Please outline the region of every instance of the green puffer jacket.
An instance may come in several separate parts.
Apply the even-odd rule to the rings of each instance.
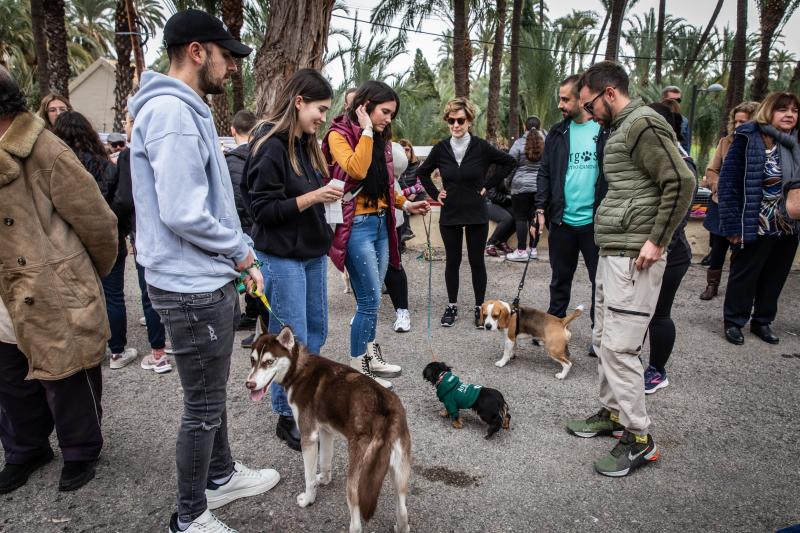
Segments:
[[[595,217],[595,240],[602,256],[618,256],[637,257],[644,243],[648,240],[663,248],[668,245],[676,228],[687,213],[696,188],[696,178],[684,161],[677,147],[675,134],[665,120],[656,112],[643,104],[641,98],[634,98],[614,119],[604,153],[603,169],[608,185],[608,192],[598,207]]]

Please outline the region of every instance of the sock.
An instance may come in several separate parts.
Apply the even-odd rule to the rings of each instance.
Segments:
[[[619,414],[617,413],[611,412],[610,415],[610,419],[612,422],[619,423]]]
[[[634,434],[635,439],[638,444],[647,444],[648,440],[648,435],[646,434],[642,435],[638,434]]]
[[[226,484],[232,477],[234,473],[235,472],[231,472],[230,474],[224,477],[214,479],[210,480],[215,484],[219,486]]]

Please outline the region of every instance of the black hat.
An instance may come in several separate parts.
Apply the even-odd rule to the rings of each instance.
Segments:
[[[189,9],[175,13],[167,22],[163,32],[165,45],[168,47],[173,45],[186,44],[193,42],[213,42],[230,51],[234,57],[241,58],[248,56],[253,50],[234,38],[222,21],[201,10]]]

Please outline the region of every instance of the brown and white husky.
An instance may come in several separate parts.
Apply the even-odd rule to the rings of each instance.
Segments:
[[[411,442],[404,408],[397,396],[370,378],[347,366],[310,353],[298,343],[289,327],[284,327],[278,335],[262,334],[252,343],[251,370],[245,383],[253,401],[259,401],[264,397],[270,383],[274,381],[284,387],[300,433],[305,472],[305,491],[297,496],[297,502],[302,508],[314,503],[318,486],[330,483],[334,435],[341,435],[348,443],[349,460],[347,480],[347,501],[350,512],[350,533],[361,533],[363,520],[367,521],[373,516],[384,478],[389,470],[396,493],[396,533],[410,532],[406,503],[411,464]]]

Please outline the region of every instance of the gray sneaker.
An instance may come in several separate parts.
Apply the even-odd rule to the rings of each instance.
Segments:
[[[122,353],[118,354],[112,354],[110,358],[110,368],[115,370],[120,369],[126,366],[133,361],[138,357],[138,351],[133,348],[126,348]]]

